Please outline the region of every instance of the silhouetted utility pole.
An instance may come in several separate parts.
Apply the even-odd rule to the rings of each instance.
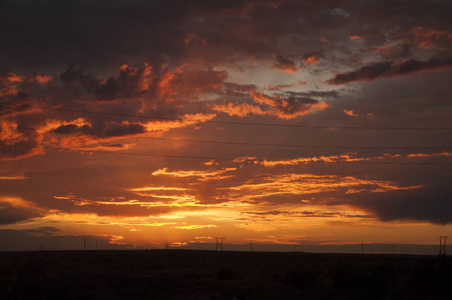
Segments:
[[[84,240],[84,250],[86,250],[86,237]]]
[[[223,242],[225,238],[221,237],[219,238],[215,238],[216,242],[215,247],[216,254],[218,251],[223,252]]]
[[[440,256],[442,255],[446,256],[446,241],[448,237],[449,236],[439,236],[440,246],[439,254]]]

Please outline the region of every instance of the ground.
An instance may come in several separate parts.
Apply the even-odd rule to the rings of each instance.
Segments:
[[[178,250],[112,251],[58,251],[6,252],[0,253],[0,299],[7,299],[447,299],[452,293],[452,264],[446,257],[428,256],[400,255],[286,253],[270,252],[227,252]]]

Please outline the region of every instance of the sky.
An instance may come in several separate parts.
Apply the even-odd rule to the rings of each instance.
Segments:
[[[92,0],[44,1],[17,0],[0,2],[0,245],[0,250],[81,249],[85,247],[114,248],[210,247],[217,237],[224,237],[230,249],[253,245],[341,246],[361,244],[388,244],[438,245],[438,236],[452,236],[452,120],[452,75],[452,3],[448,1],[304,1],[292,0],[146,1]]]

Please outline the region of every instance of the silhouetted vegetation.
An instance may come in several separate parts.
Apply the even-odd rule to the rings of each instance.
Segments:
[[[224,252],[220,260],[213,252],[203,251],[155,250],[151,251],[89,251],[0,253],[0,299],[234,299],[340,299],[447,299],[452,293],[452,273],[450,263],[447,259],[438,260],[436,256],[409,256],[326,254],[245,252]]]

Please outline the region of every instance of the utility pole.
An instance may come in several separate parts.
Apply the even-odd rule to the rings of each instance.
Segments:
[[[86,238],[84,238],[84,250],[86,250]]]
[[[218,253],[218,251],[223,252],[223,247],[224,243],[223,242],[225,238],[223,237],[218,237],[214,239],[216,240],[215,249],[216,253]]]
[[[446,256],[446,243],[448,236],[439,236],[440,246],[439,254],[440,256],[442,255]]]

